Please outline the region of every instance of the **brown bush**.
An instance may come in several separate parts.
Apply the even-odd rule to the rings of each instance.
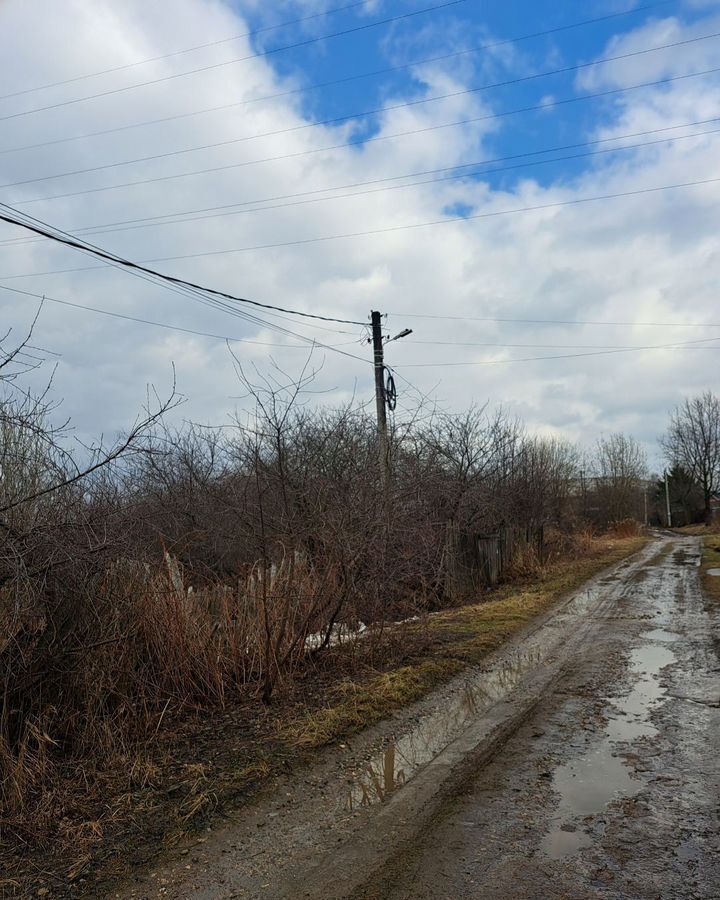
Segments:
[[[643,532],[643,527],[641,523],[633,519],[626,519],[621,521],[611,523],[608,527],[606,532],[609,536],[619,538],[626,538],[639,536]]]

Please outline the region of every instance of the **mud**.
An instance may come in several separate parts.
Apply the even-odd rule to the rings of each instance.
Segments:
[[[180,850],[176,860],[108,896],[146,898],[322,897],[429,898],[716,898],[720,896],[719,833],[717,825],[720,671],[713,647],[715,623],[703,607],[698,578],[699,544],[695,539],[665,538],[595,581],[491,658],[482,671],[474,671],[347,745],[330,751],[300,779],[281,780],[273,796],[240,821],[209,833]]]
[[[471,898],[539,900],[552,897],[672,900],[720,897],[720,832],[717,809],[720,796],[720,670],[712,642],[719,625],[704,609],[698,578],[700,555],[697,542],[687,540],[641,579],[631,578],[621,599],[622,619],[600,616],[588,654],[581,658],[506,745],[502,754],[477,775],[461,797],[449,801],[422,836],[353,895],[357,897],[410,898]]]

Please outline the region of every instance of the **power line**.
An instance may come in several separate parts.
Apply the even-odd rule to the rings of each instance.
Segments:
[[[720,337],[691,342],[677,342],[668,344],[639,346],[570,354],[535,357],[513,358],[501,360],[489,360],[462,362],[420,363],[400,364],[398,368],[427,368],[495,365],[523,362],[579,358],[664,349],[713,349],[720,350],[720,346],[706,347],[700,347],[699,344],[720,340]]]
[[[270,131],[177,150],[160,153],[109,163],[1,184],[0,188],[9,188],[80,175],[169,158],[181,155],[229,146],[253,140],[284,135],[290,133],[328,126],[376,114],[389,112],[477,93],[495,88],[514,85],[555,75],[577,71],[600,64],[628,59],[662,50],[670,49],[720,37],[720,31],[710,34],[622,54],[515,78],[429,97],[388,105],[322,120]]]
[[[482,322],[541,325],[565,325],[629,327],[687,327],[720,328],[720,323],[655,322],[603,321],[548,319],[539,319],[495,317],[446,316],[403,312],[403,311],[387,313],[404,318],[416,318],[468,322]]]
[[[94,245],[76,240],[73,236],[56,229],[54,234],[52,228],[39,220],[26,221],[0,213],[0,221],[4,221],[24,228],[49,239],[98,258],[114,266],[120,266],[137,273],[159,279],[169,284],[201,292],[216,297],[261,308],[318,320],[365,327],[367,323],[298,311],[243,298],[149,269],[139,264],[107,252]],[[0,203],[3,208],[10,210],[18,215],[24,215],[4,204]]]
[[[706,345],[719,341],[720,337],[695,341],[677,342],[660,345],[648,345],[605,349],[591,352],[535,357],[513,358],[501,360],[490,360],[444,363],[400,364],[399,368],[425,368],[494,365],[523,362],[591,357],[619,353],[638,352],[662,349],[683,349],[687,350],[720,349],[718,345],[710,346]],[[232,342],[237,342],[270,346],[279,346],[286,349],[301,349],[290,345],[277,345],[194,330],[159,322],[129,316],[50,297],[0,285],[1,289],[25,295],[79,309],[175,331]],[[366,359],[341,350],[336,346],[310,341],[311,345],[326,349],[331,349],[355,360],[367,363]],[[405,377],[396,372],[406,383],[413,386]],[[393,366],[393,372],[399,367]]]
[[[659,133],[711,122],[720,122],[720,116],[713,119],[664,127],[632,134],[616,135],[612,137],[489,159],[417,173],[410,173],[346,185],[289,194],[284,197],[306,198],[284,203],[274,203],[262,206],[263,200],[244,201],[240,204],[228,204],[196,210],[87,226],[70,228],[74,233],[103,234],[176,224],[185,224],[203,220],[286,208],[314,203],[346,199],[389,191],[407,189],[461,179],[487,176],[522,168],[526,168],[614,153],[624,152],[676,141],[718,134],[720,130],[714,129],[666,137],[660,139],[545,159],[531,160],[516,164],[484,169],[474,172],[456,170],[489,165],[494,162],[533,156],[571,148],[626,140],[635,136]],[[453,172],[441,177],[328,196],[309,196],[315,194],[368,185],[382,184],[390,181],[418,177],[423,174],[431,174],[440,172]],[[0,246],[13,246],[39,242],[43,238],[16,238],[0,241]],[[211,213],[215,210],[227,210],[206,215],[196,215],[196,213]],[[247,207],[243,209],[231,209],[236,206]],[[268,198],[268,202],[277,199],[281,198]]]
[[[435,131],[446,128],[467,125],[547,109],[546,105],[541,103],[535,105],[423,127],[387,135],[379,135],[365,139],[352,140],[333,145],[251,160],[182,173],[167,175],[53,195],[12,201],[17,206],[68,198],[113,190],[150,184],[214,173],[261,164],[303,157],[308,155],[381,141]],[[713,68],[692,73],[687,73],[638,84],[554,101],[555,106],[565,105],[622,94],[630,91],[663,85],[691,78],[699,77],[720,72],[720,67]]]
[[[224,67],[241,62],[258,58],[258,54],[251,54],[247,56],[199,67],[179,73],[175,73],[149,80],[62,101],[0,117],[0,121],[15,119],[36,113],[77,104],[91,100],[119,94],[141,87],[152,85]],[[446,2],[358,26],[284,45],[265,51],[261,56],[268,56],[289,50],[311,45],[325,40],[348,35],[422,15],[431,12],[449,8],[467,2],[467,0],[448,0]]]
[[[268,328],[284,335],[296,338],[313,346],[319,346],[350,357],[353,355],[319,341],[313,336],[308,336],[282,326],[230,304],[227,299],[216,296],[209,296],[198,289],[184,285],[176,284],[139,270],[130,268],[122,270],[131,275],[186,297],[209,307],[258,326]],[[21,214],[25,223],[29,222],[44,229],[51,229],[54,233],[74,240],[74,236],[64,232],[26,214]],[[101,248],[84,241],[80,252],[91,253],[95,250],[102,252]],[[274,311],[265,313],[273,318],[287,318],[279,313]],[[106,264],[116,268],[123,268],[118,262],[111,260]],[[324,330],[330,330],[323,326],[315,323],[315,327]]]
[[[143,260],[139,263],[131,263],[103,252],[93,254],[168,279],[173,278],[145,268],[141,264],[185,260],[230,254],[298,246],[405,231],[530,212],[561,208],[582,204],[650,194],[671,190],[714,184],[720,182],[719,177],[638,189],[522,207],[481,213],[464,216],[393,226],[377,229],[314,237],[282,242],[155,258]],[[91,266],[5,276],[1,280],[6,280],[94,270],[101,267]],[[0,215],[0,220],[23,227],[70,246],[83,249],[77,242],[60,239],[37,228],[33,228],[7,216]],[[367,324],[337,319],[329,319],[350,324]],[[181,279],[171,279],[177,282],[199,287]],[[295,313],[301,316],[311,314]]]
[[[587,345],[579,344],[548,344],[526,343],[478,342],[456,341],[433,341],[413,340],[407,342],[408,346],[414,345],[486,348],[491,347],[505,349],[533,349],[556,350],[562,349],[573,350],[618,350],[635,349],[637,345],[603,345],[591,344]],[[707,339],[709,341],[720,340],[720,337]],[[681,342],[685,343],[696,343],[694,342]]]
[[[33,298],[43,302],[49,302],[87,312],[91,312],[113,318],[181,333],[229,342],[287,349],[307,349],[307,345],[302,346],[272,343],[193,329],[164,322],[156,321],[64,300],[47,295],[1,285],[0,290]],[[412,340],[408,345],[447,346],[480,347],[491,347],[501,349],[582,349],[605,350],[634,350],[638,348],[634,345],[627,346],[607,345],[569,345],[518,343]],[[716,341],[719,337],[698,342],[679,342],[677,346]],[[349,341],[339,345],[325,345],[332,349],[357,343],[357,341]],[[654,323],[621,323],[625,324],[656,324]]]
[[[243,303],[232,295],[224,295],[211,289],[200,288],[192,284],[131,265],[125,269],[129,274],[160,285],[165,288],[255,324],[304,341],[313,348],[322,348],[359,361],[366,362],[364,358],[289,329],[238,309],[228,306],[227,299]],[[53,227],[39,220],[24,214],[18,215],[25,215],[25,221],[21,221],[22,227],[50,229]],[[86,253],[107,255],[100,247],[84,242],[76,248]],[[74,237],[58,229],[54,229],[53,239],[79,244]],[[112,266],[121,267],[121,259],[110,258],[107,263]],[[269,309],[282,309],[265,305]],[[367,323],[354,323],[365,327]],[[278,317],[277,311],[269,314]],[[8,205],[0,203],[6,210]]]
[[[471,48],[435,56],[421,58],[405,64],[383,68],[275,93],[177,114],[69,137],[63,137],[28,145],[0,150],[0,155],[9,153],[25,151],[77,140],[82,140],[155,124],[159,124],[213,112],[221,111],[258,102],[264,102],[339,84],[366,78],[389,74],[423,64],[442,61],[484,51],[512,43],[517,43],[563,31],[573,29],[619,17],[630,15],[659,6],[666,5],[675,0],[662,0],[662,2],[568,24],[507,39],[488,43]]]
[[[66,79],[36,86],[0,96],[0,100],[7,99],[73,83],[90,78],[113,73],[153,62],[159,61],[214,46],[239,40],[245,37],[250,37],[298,24],[339,12],[346,11],[367,5],[367,0],[357,0],[355,2],[273,25],[264,26],[254,30],[237,34],[224,38],[174,51],[158,56],[146,58],[138,61],[79,75]]]
[[[307,343],[301,346],[285,344],[280,344],[230,336],[222,334],[197,330],[162,322],[155,321],[77,303],[52,297],[46,294],[41,294],[1,285],[0,289],[29,297],[45,302],[49,302],[118,319],[196,336],[210,338],[235,343],[242,343],[260,346],[290,349],[307,349]],[[325,344],[325,348],[335,349],[357,343],[357,341],[349,341],[339,345]],[[354,357],[359,360],[363,357]]]

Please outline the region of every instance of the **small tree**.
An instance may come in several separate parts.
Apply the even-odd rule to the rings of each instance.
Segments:
[[[711,497],[720,489],[720,399],[709,390],[698,396],[687,399],[672,412],[667,433],[661,442],[666,457],[670,464],[682,466],[702,490],[705,522],[709,522],[712,517]]]

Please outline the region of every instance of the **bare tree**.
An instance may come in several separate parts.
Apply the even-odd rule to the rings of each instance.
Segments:
[[[508,500],[513,503],[515,517],[528,524],[542,524],[549,523],[562,527],[572,526],[574,519],[575,488],[580,468],[580,451],[572,444],[555,438],[529,437],[524,440],[515,467],[512,491]]]
[[[593,477],[593,486],[591,490],[601,519],[606,523],[612,523],[634,518],[640,518],[642,481],[646,477],[647,465],[645,454],[635,439],[622,433],[614,433],[598,440],[591,463],[591,470]]]
[[[425,489],[431,491],[434,498],[435,516],[445,523],[443,564],[446,595],[454,600],[465,600],[476,593],[479,573],[474,562],[476,551],[475,541],[478,533],[495,530],[506,517],[508,511],[502,499],[503,487],[511,482],[522,443],[522,430],[519,423],[509,418],[502,409],[490,412],[484,407],[474,406],[463,415],[439,414],[425,427],[422,437],[426,472]]]
[[[701,395],[687,399],[672,412],[667,433],[661,442],[668,462],[672,465],[682,466],[702,490],[705,521],[709,522],[712,517],[711,499],[720,488],[720,399],[709,390]]]

